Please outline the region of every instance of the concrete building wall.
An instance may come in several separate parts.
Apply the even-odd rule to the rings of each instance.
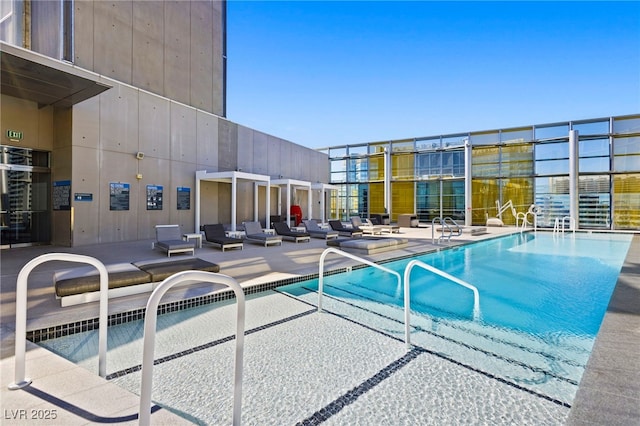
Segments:
[[[74,5],[74,61],[76,65],[114,79],[217,115],[224,115],[223,46],[223,4],[218,1],[138,1],[119,0],[111,2],[96,0],[75,0]]]

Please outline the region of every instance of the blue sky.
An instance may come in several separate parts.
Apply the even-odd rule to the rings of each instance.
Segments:
[[[227,117],[235,122],[312,148],[529,125],[588,118],[640,113],[640,2],[539,2],[323,1],[247,1],[229,0],[227,37],[228,69],[227,92]]]

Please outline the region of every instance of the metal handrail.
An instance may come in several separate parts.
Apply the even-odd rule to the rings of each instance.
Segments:
[[[437,217],[432,220],[432,244],[435,244],[435,226],[438,222],[442,227],[441,236],[438,239],[438,243],[445,238],[445,227],[449,231],[447,239],[447,242],[450,242],[451,236],[453,235],[453,231],[451,227],[446,223],[446,220],[441,217]]]
[[[106,377],[107,328],[108,308],[108,273],[103,263],[93,257],[68,253],[48,253],[37,257],[28,262],[20,271],[17,278],[16,291],[16,318],[15,341],[15,382],[7,386],[11,390],[21,389],[31,384],[32,380],[25,377],[26,329],[27,293],[28,276],[34,268],[43,263],[50,261],[64,261],[86,263],[94,266],[98,269],[100,276],[99,339],[98,349],[99,355],[99,373],[100,377]]]
[[[575,235],[575,227],[576,229],[575,223],[576,223],[575,219],[569,216],[564,216],[561,220],[558,218],[555,219],[553,233],[555,234],[561,232],[564,234],[565,228],[565,221],[569,220],[569,228]]]
[[[410,288],[410,274],[413,267],[417,266],[427,270],[473,291],[474,295],[474,302],[473,315],[474,321],[478,321],[481,317],[478,291],[476,287],[449,274],[441,270],[418,260],[411,260],[405,268],[404,275],[405,288]]]
[[[320,257],[319,266],[318,297],[318,312],[322,311],[323,282],[324,262],[326,256],[330,253],[334,253],[351,259],[368,265],[394,275],[397,277],[398,288],[401,286],[401,277],[399,273],[375,263],[335,248],[330,247],[324,250]],[[410,295],[408,283],[405,280],[404,289],[404,309],[405,331],[405,341],[407,349],[410,349]]]
[[[157,318],[157,309],[161,298],[170,288],[184,281],[208,282],[226,285],[234,291],[237,303],[235,369],[234,381],[233,425],[240,425],[241,419],[241,411],[242,379],[245,318],[245,296],[242,288],[235,279],[223,274],[201,271],[190,270],[176,273],[162,281],[150,296],[146,306],[143,341],[143,357],[141,377],[141,385],[139,415],[139,425],[150,425],[153,368],[155,339]]]

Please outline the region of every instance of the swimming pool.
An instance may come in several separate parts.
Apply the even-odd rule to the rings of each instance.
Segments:
[[[399,337],[403,333],[401,301],[403,296],[395,281],[366,268],[325,278],[325,292],[330,296],[323,306],[337,317],[315,314],[317,280],[286,286],[260,297],[251,297],[247,310],[247,327],[244,411],[249,424],[290,424],[313,418],[319,407],[345,406],[345,397],[352,406],[377,397],[377,393],[401,377],[391,395],[403,394],[406,401],[400,403],[411,421],[451,422],[463,418],[484,422],[562,423],[573,397],[631,238],[611,235],[570,235],[560,238],[541,233],[497,239],[427,255],[421,259],[479,287],[482,321],[473,321],[471,316],[472,300],[468,292],[433,280],[421,271],[412,274],[412,342],[420,349],[406,355]],[[156,368],[154,400],[198,423],[224,423],[230,404],[224,393],[200,392],[191,381],[204,380],[200,387],[229,388],[232,346],[227,342],[233,333],[233,303],[222,303],[215,309],[203,307],[159,317],[156,358],[162,360]],[[138,394],[142,324],[133,322],[109,329],[108,370],[112,380]],[[96,333],[80,333],[40,344],[90,369],[96,369],[97,339]],[[337,424],[353,415],[358,420],[373,415],[381,422],[387,415],[394,424],[399,417],[391,408],[390,394],[375,404],[329,416]],[[352,391],[392,368],[395,375],[365,388],[366,396],[360,395],[351,403]],[[458,404],[445,411],[437,402],[451,391],[467,407],[462,414]],[[572,278],[567,285],[572,291],[560,291],[555,287],[562,272]],[[563,305],[572,316],[586,312],[575,324],[565,318]],[[384,264],[401,271],[406,260]],[[458,382],[467,392],[447,388]],[[165,389],[158,384],[165,380],[175,386]],[[596,276],[596,284],[585,281]],[[524,282],[536,282],[532,288]],[[476,417],[467,417],[469,409]]]

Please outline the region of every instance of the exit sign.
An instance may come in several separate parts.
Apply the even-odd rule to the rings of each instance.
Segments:
[[[7,137],[11,140],[21,140],[23,137],[23,133],[20,131],[11,130],[7,130]]]

